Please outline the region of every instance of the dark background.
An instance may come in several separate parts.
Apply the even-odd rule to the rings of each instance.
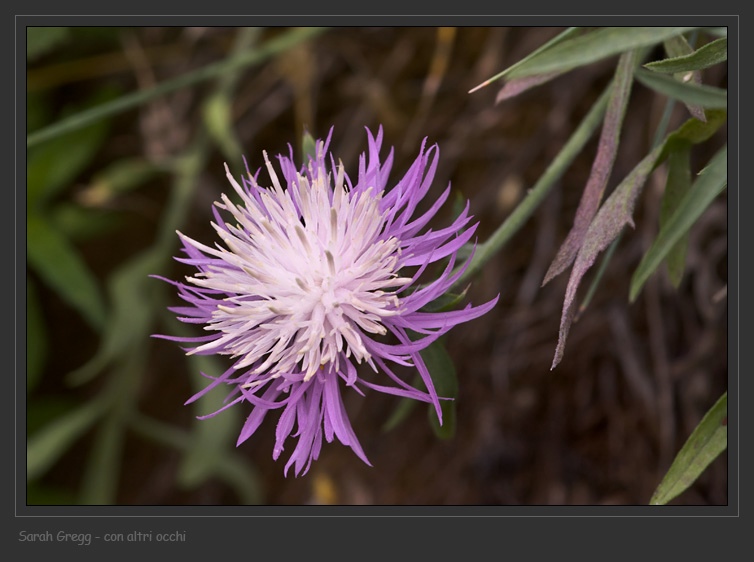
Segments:
[[[373,467],[368,467],[340,443],[326,444],[307,476],[283,478],[284,459],[271,461],[276,416],[272,416],[237,451],[255,472],[263,503],[295,505],[315,503],[402,505],[645,505],[688,435],[727,387],[727,203],[725,193],[714,202],[690,232],[687,271],[678,290],[672,287],[661,267],[632,305],[627,302],[630,277],[655,235],[665,172],[661,167],[650,178],[634,211],[636,228],[626,230],[589,307],[571,329],[563,361],[551,371],[568,273],[540,288],[543,276],[570,227],[597,148],[594,138],[533,216],[473,281],[468,298],[478,304],[500,294],[499,304],[487,315],[452,330],[446,342],[458,373],[457,428],[452,439],[438,440],[428,422],[426,406],[418,404],[395,430],[381,430],[398,405],[398,399],[388,395],[343,393],[354,429]],[[273,155],[297,144],[304,127],[322,137],[334,126],[332,152],[352,171],[366,147],[365,127],[384,127],[384,148],[395,146],[394,181],[409,167],[424,137],[440,146],[440,161],[431,195],[436,198],[448,184],[471,204],[481,242],[511,213],[562,147],[612,76],[616,58],[575,70],[514,99],[495,105],[499,82],[468,95],[470,89],[536,49],[564,28],[374,28],[335,28],[240,75],[232,108],[234,130],[252,170],[262,164],[261,150]],[[44,96],[53,110],[87,97],[103,81],[130,91],[166,80],[227,56],[235,28],[110,28],[99,33],[80,33],[28,65],[27,88]],[[106,163],[135,155],[154,162],[185,150],[201,123],[200,103],[208,88],[200,83],[118,116],[92,163],[62,196],[79,202],[92,175]],[[211,478],[188,489],[175,481],[182,454],[127,432],[115,503],[133,505],[238,504],[239,496],[224,480]],[[101,339],[31,271],[39,293],[49,340],[41,383],[28,395],[28,409],[61,397],[84,402],[97,393],[102,381],[73,388],[63,378],[94,355]],[[159,177],[106,203],[123,220],[105,235],[78,243],[81,253],[103,284],[119,263],[152,244],[170,183]],[[192,428],[193,410],[182,405],[192,394],[189,367],[176,343],[146,339],[150,359],[137,409],[176,427]],[[635,83],[608,192],[648,152],[667,100]],[[82,484],[81,466],[90,453],[93,432],[87,432],[34,486],[47,491],[28,503],[73,503]],[[215,148],[200,176],[188,223],[181,230],[205,242],[211,240],[210,205],[227,189],[221,152]],[[724,452],[689,490],[671,503],[680,505],[727,505],[727,460]],[[726,139],[724,130],[708,145],[697,146],[692,157],[697,171]],[[728,76],[724,65],[705,70],[705,83],[724,87]],[[669,131],[689,117],[681,105],[675,107]],[[169,266],[173,279],[188,273],[176,264]],[[282,29],[267,29],[261,39],[281,33]],[[592,270],[579,293],[581,298],[594,274]],[[162,320],[153,331],[172,330]],[[60,63],[77,63],[61,74]],[[105,53],[110,64],[94,64]]]

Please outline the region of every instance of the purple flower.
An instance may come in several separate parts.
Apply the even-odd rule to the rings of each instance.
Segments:
[[[450,185],[425,213],[415,216],[417,207],[429,190],[438,162],[438,146],[421,147],[418,156],[403,178],[391,188],[387,187],[393,151],[381,165],[379,155],[383,135],[381,127],[376,138],[368,131],[368,155],[362,154],[355,183],[327,152],[331,137],[316,142],[316,154],[303,169],[297,169],[292,156],[278,156],[282,180],[264,152],[265,164],[273,186],[265,188],[250,174],[239,184],[228,170],[227,176],[242,203],[238,206],[223,194],[215,206],[228,214],[224,221],[217,209],[213,209],[216,222],[212,224],[223,244],[210,247],[179,233],[187,258],[175,258],[198,269],[186,282],[172,282],[188,306],[171,308],[183,322],[201,324],[209,335],[193,338],[159,336],[195,345],[187,354],[222,354],[234,359],[232,366],[186,403],[194,401],[217,385],[228,384],[232,389],[222,410],[245,401],[254,406],[238,437],[238,445],[253,435],[269,411],[280,408],[273,458],[277,460],[295,427],[296,446],[285,467],[285,475],[293,464],[297,475],[305,473],[321,451],[322,441],[332,442],[335,437],[370,465],[351,426],[340,393],[344,386],[363,394],[362,387],[433,404],[441,421],[440,398],[419,352],[456,325],[482,315],[494,306],[498,297],[483,305],[447,312],[429,312],[421,309],[448,291],[463,270],[453,273],[457,251],[471,239],[477,224],[471,224],[467,206],[449,227],[433,230],[425,228],[449,195]],[[391,363],[416,367],[428,391],[417,389],[403,381],[391,368]],[[447,258],[447,264],[436,280],[420,283],[419,279],[429,265]],[[377,375],[362,378],[355,364],[366,363]],[[374,382],[381,375],[386,384]]]

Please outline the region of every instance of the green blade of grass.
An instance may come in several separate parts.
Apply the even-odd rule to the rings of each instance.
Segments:
[[[446,349],[442,340],[436,340],[420,352],[422,357],[429,372],[438,395],[442,398],[451,398],[447,400],[441,400],[442,426],[439,421],[436,410],[431,403],[428,407],[428,414],[431,426],[436,436],[442,439],[450,439],[455,434],[456,420],[456,403],[455,399],[458,393],[458,383],[456,371],[452,359]]]
[[[90,428],[103,413],[105,404],[102,400],[95,399],[76,409],[56,419],[29,437],[27,441],[26,455],[27,463],[27,480],[32,480],[40,476],[53,465],[64,452]]]
[[[240,410],[232,408],[216,416],[202,420],[194,419],[191,434],[191,441],[181,462],[177,477],[180,484],[187,487],[195,487],[215,473],[219,459],[223,458],[227,452],[234,448],[238,429],[242,423]],[[188,369],[192,373],[191,382],[193,392],[198,393],[206,386],[208,380],[199,373],[204,373],[211,376],[218,376],[224,371],[216,357],[195,355],[189,358]],[[196,416],[209,414],[222,408],[226,395],[225,388],[216,388],[191,405]],[[179,335],[187,335],[191,333],[182,326],[173,333]]]
[[[104,324],[106,316],[106,308],[96,279],[76,250],[67,240],[48,223],[38,216],[28,216],[27,231],[27,255],[29,264],[58,295],[82,315],[85,320],[96,330],[100,330]]]
[[[479,271],[483,265],[499,251],[525,223],[589,140],[601,122],[606,110],[607,104],[610,96],[611,86],[609,85],[592,107],[579,126],[524,199],[486,241],[478,246],[467,268],[451,289],[457,291],[466,285],[469,279]]]
[[[666,474],[651,498],[650,505],[664,505],[688,489],[699,476],[727,447],[727,391],[720,398],[705,415],[677,455]]]
[[[27,206],[28,210],[37,210],[69,188],[71,184],[90,164],[100,149],[108,133],[109,123],[106,119],[100,121],[74,131],[70,131],[41,146],[28,150],[27,159],[27,176],[26,180]],[[117,95],[117,91],[109,87],[104,87],[93,96],[80,105],[78,104],[69,111],[75,111],[81,106],[93,103],[108,103]]]
[[[468,93],[472,93],[490,84],[495,81],[504,77],[533,57],[549,49],[563,41],[573,36],[579,32],[581,28],[577,27],[570,27],[540,47],[524,58],[492,77],[486,80],[482,83],[471,89]]]
[[[555,72],[563,72],[581,66],[586,65],[623,52],[660,43],[665,39],[696,29],[692,27],[607,27],[560,42],[557,46],[531,57],[509,72],[508,77],[513,78]]]
[[[686,55],[674,57],[648,63],[643,66],[652,71],[670,74],[699,70],[709,67],[727,60],[727,37],[723,37],[706,44],[695,51]]]
[[[644,256],[632,277],[629,296],[630,301],[633,302],[649,276],[653,273],[675,245],[691,227],[714,199],[727,185],[727,144],[712,158],[707,166],[700,174],[674,212],[667,220],[651,247]]]
[[[715,87],[681,82],[671,77],[642,69],[637,69],[636,78],[647,87],[659,93],[680,101],[688,105],[696,105],[706,108],[723,109],[727,108],[727,90]]]
[[[257,49],[243,53],[237,57],[218,62],[162,83],[152,88],[125,95],[111,102],[102,104],[76,114],[33,133],[27,136],[27,149],[31,147],[70,131],[78,129],[106,117],[117,114],[150,101],[171,92],[209,79],[240,68],[262,62],[300,42],[311,38],[323,32],[327,28],[296,28],[272,39]]]
[[[661,204],[660,217],[660,231],[665,226],[675,210],[691,187],[691,144],[679,144],[676,149],[671,151],[668,157],[668,173],[666,185]],[[676,289],[680,284],[684,273],[688,238],[687,232],[679,240],[670,250],[666,258],[666,265],[671,282]]]

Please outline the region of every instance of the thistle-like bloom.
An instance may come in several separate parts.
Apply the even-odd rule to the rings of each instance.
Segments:
[[[284,471],[295,465],[296,476],[307,471],[320,452],[323,436],[328,443],[336,437],[370,465],[352,429],[340,394],[344,386],[361,393],[364,388],[432,403],[441,421],[440,399],[420,352],[455,325],[482,315],[494,306],[498,298],[480,306],[447,312],[430,312],[421,309],[448,291],[464,269],[453,273],[457,251],[470,240],[475,230],[467,207],[448,227],[437,230],[425,229],[449,195],[450,186],[427,211],[414,217],[418,205],[429,191],[438,161],[437,144],[426,150],[423,142],[418,156],[402,180],[388,189],[388,175],[393,161],[393,150],[381,165],[379,154],[383,134],[381,127],[376,138],[368,131],[368,155],[362,154],[355,183],[327,152],[332,131],[325,141],[316,141],[316,153],[305,168],[298,170],[291,156],[277,156],[283,182],[265,153],[264,158],[272,187],[263,187],[251,173],[239,184],[226,168],[228,178],[240,200],[239,205],[223,194],[215,206],[229,215],[227,223],[216,208],[213,226],[223,245],[207,246],[178,232],[187,258],[175,258],[199,270],[184,283],[171,281],[188,306],[172,308],[182,322],[201,324],[210,335],[194,338],[160,336],[195,345],[187,354],[222,354],[235,359],[232,366],[186,403],[193,401],[222,383],[233,388],[223,409],[245,401],[254,405],[237,440],[240,445],[254,433],[270,410],[281,409],[272,458],[277,459],[294,429],[297,442]],[[414,366],[420,374],[427,391],[409,386],[391,368],[391,364]],[[429,283],[418,281],[429,265],[447,259],[441,274]],[[355,364],[367,364],[377,375],[361,376]],[[385,378],[386,385],[374,381],[379,375]]]

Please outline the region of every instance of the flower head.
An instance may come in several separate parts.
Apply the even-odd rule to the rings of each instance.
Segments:
[[[464,269],[453,272],[457,250],[469,241],[475,230],[467,206],[449,227],[433,230],[425,228],[449,195],[450,187],[421,215],[416,208],[428,192],[438,163],[438,148],[421,146],[418,156],[403,178],[388,190],[388,176],[392,163],[392,149],[385,162],[380,163],[381,127],[376,138],[368,131],[368,153],[360,156],[358,174],[354,182],[328,152],[330,137],[316,142],[316,153],[302,170],[296,167],[291,156],[277,156],[282,179],[264,152],[264,159],[272,186],[264,188],[251,173],[239,183],[226,168],[227,176],[241,203],[235,203],[224,194],[215,205],[213,226],[222,243],[211,247],[179,233],[186,257],[177,259],[198,269],[186,282],[172,282],[188,306],[172,308],[182,322],[202,324],[209,335],[195,338],[160,336],[194,345],[187,354],[218,354],[231,356],[234,365],[186,403],[192,402],[221,383],[233,388],[222,410],[244,401],[254,406],[238,438],[239,445],[254,433],[270,410],[281,409],[272,458],[278,459],[291,432],[298,440],[284,471],[295,465],[296,476],[307,471],[320,452],[323,438],[330,443],[336,437],[369,464],[351,426],[340,395],[343,385],[360,393],[365,388],[432,403],[441,421],[440,401],[420,352],[455,325],[482,315],[495,305],[497,298],[483,305],[449,312],[428,312],[421,309],[448,291]],[[415,389],[394,373],[391,363],[416,367],[427,390]],[[448,263],[438,278],[420,285],[419,279],[430,264],[446,259]],[[360,375],[356,365],[364,363],[393,383],[386,386]]]

